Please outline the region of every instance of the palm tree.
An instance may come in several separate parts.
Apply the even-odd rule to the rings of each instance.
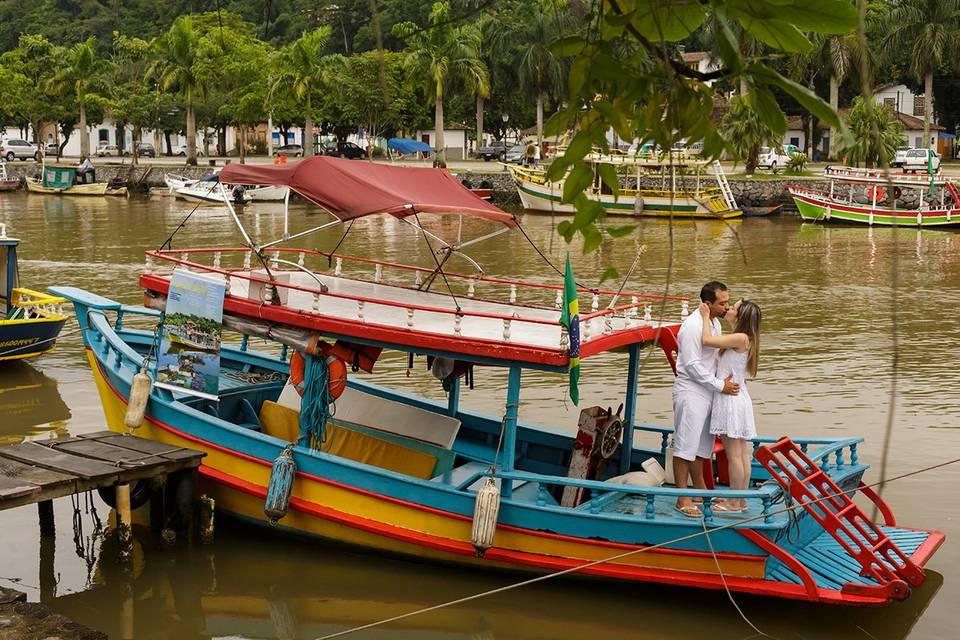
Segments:
[[[937,69],[954,64],[960,53],[960,0],[899,0],[885,17],[885,35],[882,41],[882,49],[887,55],[908,56],[910,73],[924,82],[924,132],[925,148],[931,148],[930,121],[933,110],[933,75]]]
[[[95,50],[96,37],[92,36],[76,44],[66,51],[65,59],[61,62],[57,72],[50,82],[50,89],[58,93],[68,91],[73,94],[79,107],[79,120],[81,155],[89,158],[90,148],[86,117],[86,107],[89,101],[99,96],[96,92],[106,88],[104,80],[113,67],[112,63],[98,56]]]
[[[480,56],[481,44],[481,33],[475,26],[458,24],[450,21],[450,8],[448,2],[436,2],[431,8],[428,28],[422,31],[410,22],[401,23],[394,26],[394,34],[406,40],[408,69],[415,77],[423,77],[428,96],[434,100],[437,157],[435,162],[439,166],[445,166],[444,121],[443,99],[445,86],[451,76],[459,76],[478,93],[489,93],[489,81],[487,71]]]
[[[147,75],[157,77],[161,88],[166,91],[174,90],[180,93],[184,99],[186,111],[187,164],[197,165],[196,140],[196,121],[194,104],[196,99],[205,95],[208,81],[201,71],[202,54],[200,45],[201,35],[195,30],[190,16],[180,16],[173,23],[167,33],[157,39],[155,43],[159,54],[159,59],[151,68]]]
[[[564,6],[541,7],[523,21],[518,41],[524,42],[518,65],[522,84],[536,93],[537,135],[539,147],[543,148],[543,135],[544,103],[547,96],[557,94],[563,86],[563,66],[560,60],[550,49],[550,45],[571,30],[572,21]]]
[[[762,121],[757,112],[748,105],[746,99],[740,95],[736,95],[731,98],[729,110],[725,113],[719,128],[721,134],[729,143],[737,158],[745,162],[745,172],[749,175],[753,174],[757,165],[761,146],[766,145],[775,146],[780,143],[780,137],[776,134]]]
[[[856,96],[846,120],[851,135],[850,140],[839,149],[855,167],[864,162],[867,167],[881,166],[892,161],[898,147],[904,145],[903,125],[886,104],[873,104],[864,100],[861,96]]]
[[[304,34],[300,38],[283,48],[277,57],[277,70],[274,81],[274,89],[287,88],[298,101],[303,101],[304,105],[306,139],[304,141],[304,157],[314,156],[313,131],[313,95],[324,82],[326,64],[323,53],[332,31],[326,26]]]

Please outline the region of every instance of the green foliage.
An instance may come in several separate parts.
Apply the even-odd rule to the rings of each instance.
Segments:
[[[730,108],[721,120],[720,133],[726,141],[735,158],[745,163],[747,175],[753,174],[757,165],[760,148],[765,145],[778,146],[785,128],[782,113],[776,108],[764,117],[762,109],[771,110],[769,103],[759,108],[754,108],[752,104],[764,104],[763,98],[759,100],[750,93],[745,96],[734,96],[730,102]],[[770,126],[769,120],[774,120],[781,128],[776,130]]]
[[[785,129],[785,119],[773,95],[774,90],[788,94],[809,112],[831,125],[840,125],[836,114],[811,89],[785,77],[765,61],[743,58],[734,29],[750,35],[776,52],[786,53],[811,50],[812,45],[801,29],[821,33],[847,33],[856,27],[856,8],[847,0],[704,0],[694,3],[664,2],[660,0],[611,0],[593,7],[602,14],[588,17],[591,23],[602,24],[602,29],[592,29],[579,39],[568,37],[556,44],[555,53],[571,55],[566,107],[549,120],[547,132],[558,133],[571,129],[578,131],[563,157],[556,159],[548,171],[551,178],[581,176],[586,154],[595,146],[607,151],[606,132],[612,128],[622,140],[650,140],[664,149],[683,139],[702,142],[705,158],[717,158],[726,148],[746,158],[749,168],[755,164],[755,148]],[[721,69],[705,75],[687,66],[674,48],[665,44],[687,37],[710,17],[721,44],[717,49]],[[714,88],[705,81],[719,78],[744,85],[748,92],[734,106],[747,120],[736,124],[744,135],[723,136],[709,116],[714,107]],[[575,204],[578,214],[562,232],[569,241],[578,232],[587,243],[594,244],[602,214],[576,188],[564,189],[563,201]],[[727,132],[732,133],[734,122],[728,122]]]
[[[840,150],[841,154],[847,157],[847,162],[857,167],[862,161],[867,167],[886,166],[894,159],[897,148],[905,144],[904,129],[903,124],[895,117],[888,106],[875,104],[858,96],[854,99],[852,107],[847,115],[846,122],[850,135],[841,145]]]
[[[792,153],[786,167],[786,172],[795,175],[801,175],[805,170],[807,162],[807,156],[802,153]]]

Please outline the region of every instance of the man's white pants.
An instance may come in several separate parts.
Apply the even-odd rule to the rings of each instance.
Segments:
[[[709,459],[712,455],[714,437],[709,431],[709,422],[713,397],[686,391],[673,394],[674,425],[675,429],[672,448],[674,457],[693,462],[697,457]]]

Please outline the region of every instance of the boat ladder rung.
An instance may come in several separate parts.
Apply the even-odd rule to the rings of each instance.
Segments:
[[[924,582],[925,574],[850,498],[828,475],[789,438],[785,437],[775,443],[758,447],[755,457],[796,503],[802,506],[840,545],[861,566],[861,575],[872,578],[883,587],[892,587],[891,593],[907,595],[907,585],[918,586]]]

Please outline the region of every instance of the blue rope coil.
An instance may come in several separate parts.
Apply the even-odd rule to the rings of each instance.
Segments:
[[[304,382],[300,416],[300,435],[299,444],[309,443],[311,436],[316,444],[326,442],[326,427],[332,415],[330,408],[332,403],[328,382],[329,376],[328,364],[323,356],[317,357],[305,353]]]

